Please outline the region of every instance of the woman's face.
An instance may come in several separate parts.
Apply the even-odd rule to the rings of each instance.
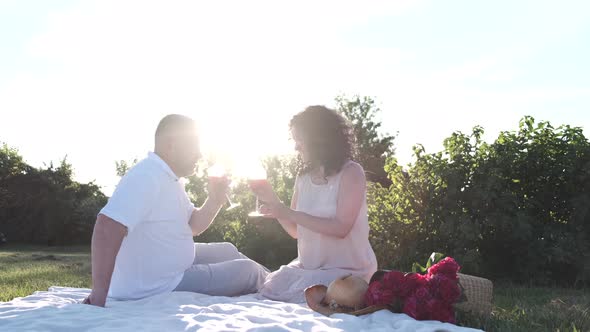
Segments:
[[[293,128],[292,133],[292,138],[295,144],[294,148],[299,154],[304,162],[308,162],[309,160],[309,156],[305,147],[302,137],[301,133],[295,128]]]

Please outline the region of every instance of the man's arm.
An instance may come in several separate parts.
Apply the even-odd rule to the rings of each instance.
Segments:
[[[224,202],[216,201],[210,197],[209,197],[200,209],[195,208],[192,213],[189,223],[194,237],[195,236],[199,235],[203,232],[208,228],[220,210]]]
[[[210,225],[218,213],[225,202],[229,184],[229,180],[225,177],[220,179],[210,179],[208,185],[208,190],[209,196],[201,208],[193,210],[189,222],[193,235],[196,236],[205,231]]]
[[[91,248],[92,276],[92,291],[88,298],[83,303],[104,307],[109,289],[116,258],[123,240],[127,233],[127,228],[118,222],[102,214],[99,214],[96,221],[93,232]]]

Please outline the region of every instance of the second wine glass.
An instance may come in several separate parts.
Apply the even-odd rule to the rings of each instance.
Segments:
[[[207,175],[210,181],[220,181],[224,179],[229,177],[227,170],[219,164],[215,164],[207,169]],[[229,195],[226,192],[226,198],[230,206],[226,208],[226,211],[229,211],[242,205],[238,202],[233,202]]]
[[[253,189],[268,185],[267,174],[264,168],[261,163],[257,163],[249,169],[247,176],[247,180],[249,185]],[[266,216],[260,212],[260,200],[258,196],[256,196],[256,200],[255,211],[249,213],[248,216],[251,218],[262,218]]]

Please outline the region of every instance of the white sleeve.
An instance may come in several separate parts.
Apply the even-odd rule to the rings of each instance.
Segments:
[[[188,196],[188,195],[185,191],[185,205],[187,210],[188,218],[187,222],[189,222],[193,212],[195,208],[194,204],[193,204]]]
[[[159,186],[155,177],[147,172],[133,172],[131,171],[123,177],[117,186],[113,194],[109,199],[107,205],[99,212],[102,214],[114,220],[127,227],[130,233],[136,226],[147,218],[152,208],[155,204],[159,193]]]

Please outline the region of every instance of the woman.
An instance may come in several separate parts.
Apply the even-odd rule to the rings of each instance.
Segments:
[[[250,187],[263,203],[260,209],[262,213],[278,220],[286,232],[298,241],[298,258],[269,275],[260,291],[261,295],[270,299],[291,302],[304,302],[304,289],[315,284],[327,285],[335,279],[352,274],[359,276],[368,281],[377,268],[376,258],[368,240],[369,231],[366,200],[366,182],[363,168],[357,163],[352,161],[354,136],[347,120],[335,111],[322,106],[310,106],[290,120],[290,127],[301,167],[296,181],[290,208],[284,205],[269,185]]]

